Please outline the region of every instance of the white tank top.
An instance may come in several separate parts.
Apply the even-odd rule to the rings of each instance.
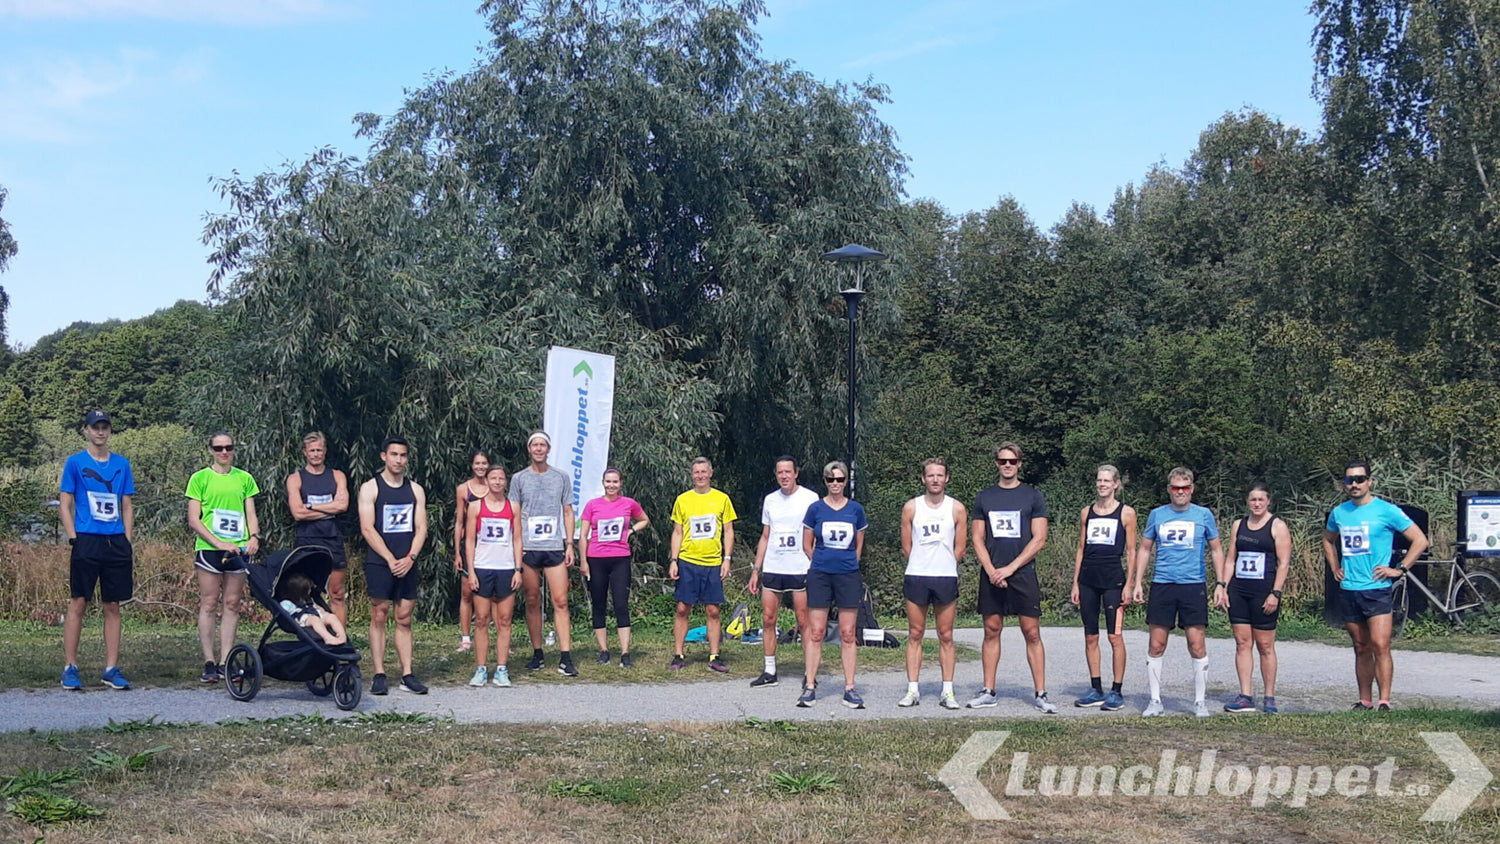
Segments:
[[[936,508],[927,506],[925,495],[914,499],[914,514],[912,524],[912,548],[905,574],[923,576],[958,577],[957,561],[954,555],[955,533],[954,498],[945,495],[943,500]]]

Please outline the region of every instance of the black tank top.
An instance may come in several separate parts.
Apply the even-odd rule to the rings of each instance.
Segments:
[[[413,538],[416,500],[409,478],[404,478],[400,487],[390,487],[384,480],[382,474],[377,474],[374,479],[377,485],[377,493],[374,509],[375,528],[382,538],[392,556],[398,559],[407,555],[411,549]],[[367,562],[386,565],[386,561],[372,549],[367,549]]]
[[[1091,505],[1088,511],[1080,582],[1097,589],[1106,589],[1124,585],[1125,572],[1122,563],[1125,547],[1124,525],[1121,519],[1124,505],[1119,502],[1110,514],[1099,515]]]
[[[301,498],[304,506],[316,503],[331,503],[338,492],[332,469],[325,468],[324,472],[317,474],[310,473],[303,469],[298,469],[301,485]],[[326,518],[313,521],[297,522],[295,532],[296,538],[300,541],[306,539],[341,539],[341,534],[336,518]]]
[[[1249,529],[1249,518],[1241,520],[1235,539],[1236,559],[1231,561],[1233,567],[1232,582],[1240,590],[1269,593],[1273,586],[1279,562],[1271,528],[1278,518],[1272,515],[1260,529]]]

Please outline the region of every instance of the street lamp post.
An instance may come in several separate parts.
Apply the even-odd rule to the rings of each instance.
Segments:
[[[853,264],[855,269],[854,286],[840,291],[846,303],[846,314],[849,328],[848,345],[848,378],[847,445],[846,455],[849,468],[849,478],[846,493],[852,500],[856,489],[855,444],[857,397],[856,352],[858,305],[865,293],[863,285],[863,268],[866,263],[887,260],[887,255],[857,244],[848,244],[838,249],[822,254],[822,260],[840,264]]]

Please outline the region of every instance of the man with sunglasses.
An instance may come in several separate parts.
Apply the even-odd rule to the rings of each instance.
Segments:
[[[1330,512],[1323,537],[1323,552],[1333,574],[1340,584],[1338,598],[1355,653],[1357,685],[1360,697],[1351,709],[1389,711],[1393,666],[1390,648],[1392,629],[1392,582],[1405,575],[1430,544],[1425,535],[1399,507],[1372,495],[1370,466],[1366,460],[1356,459],[1345,464],[1343,482],[1349,499]],[[1403,534],[1411,544],[1400,566],[1390,566],[1394,534]],[[1379,699],[1373,697],[1373,684],[1379,683]]]
[[[1152,587],[1147,610],[1149,637],[1147,665],[1150,701],[1142,717],[1156,717],[1166,713],[1160,697],[1163,658],[1173,626],[1183,629],[1192,661],[1195,690],[1194,714],[1201,718],[1212,715],[1205,700],[1208,665],[1205,634],[1208,616],[1204,558],[1205,546],[1210,550],[1217,578],[1214,599],[1216,607],[1228,608],[1226,559],[1213,512],[1191,502],[1195,474],[1187,467],[1177,467],[1168,472],[1169,503],[1152,510],[1139,546],[1132,598],[1135,603],[1143,602],[1143,584],[1147,564],[1155,557]]]
[[[1026,644],[1026,653],[1034,684],[1033,706],[1050,715],[1058,711],[1045,692],[1045,656],[1040,632],[1041,596],[1034,560],[1046,541],[1048,528],[1046,504],[1039,490],[1018,480],[1022,461],[1021,448],[1013,442],[1003,442],[994,450],[1000,477],[998,483],[978,494],[970,524],[974,552],[981,566],[978,606],[985,623],[982,649],[983,689],[966,704],[972,709],[997,706],[996,683],[1004,616],[1017,616]]]

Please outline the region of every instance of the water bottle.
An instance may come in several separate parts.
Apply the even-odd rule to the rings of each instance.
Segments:
[[[545,640],[545,645],[549,647],[555,645],[556,639],[555,631],[550,628],[546,631]]]

